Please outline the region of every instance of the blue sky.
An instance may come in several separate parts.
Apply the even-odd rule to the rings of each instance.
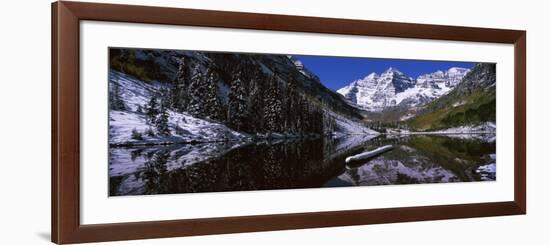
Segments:
[[[430,61],[418,60],[381,59],[371,58],[355,58],[339,57],[317,56],[311,56],[293,55],[293,58],[301,60],[305,67],[320,77],[321,81],[324,85],[332,90],[336,90],[347,85],[351,82],[357,79],[362,78],[373,72],[380,74],[390,67],[397,69],[409,76],[415,78],[420,75],[434,72],[438,70],[446,70],[452,67],[472,68],[475,63],[469,62]]]

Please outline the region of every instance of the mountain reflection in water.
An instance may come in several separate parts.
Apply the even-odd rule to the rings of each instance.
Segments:
[[[496,168],[495,159],[496,145],[493,135],[441,135],[381,136],[354,135],[335,139],[331,138],[322,138],[311,140],[285,140],[250,143],[214,143],[122,148],[110,148],[109,175],[110,196],[233,191],[355,186],[482,181],[494,180]],[[345,158],[349,156],[389,144],[395,148],[378,156],[352,165],[346,165]]]

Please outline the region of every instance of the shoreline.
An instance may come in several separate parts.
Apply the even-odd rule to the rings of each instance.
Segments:
[[[199,144],[224,143],[233,142],[239,143],[248,144],[255,142],[267,141],[290,140],[308,140],[317,139],[325,137],[331,137],[335,135],[322,135],[315,137],[285,137],[261,138],[251,139],[240,141],[228,141],[224,140],[214,141],[179,141],[147,142],[135,142],[113,143],[109,143],[109,148],[141,147],[148,146],[155,146],[178,145],[188,144],[192,145]],[[338,136],[338,138],[342,137],[351,136],[360,136],[358,135],[373,136],[385,135],[394,136],[421,135],[479,135],[496,134],[496,132],[487,131],[465,132],[443,132],[433,131],[431,132],[413,132],[391,133],[367,134],[347,134]]]
[[[413,132],[393,133],[381,133],[381,135],[449,135],[468,134],[466,135],[473,134],[496,134],[496,132],[488,131],[467,132],[446,132],[436,131],[432,131],[430,132]]]

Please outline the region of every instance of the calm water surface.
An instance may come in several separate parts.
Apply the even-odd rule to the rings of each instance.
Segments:
[[[484,181],[495,180],[496,167],[494,135],[455,135],[380,136],[376,137],[359,135],[335,139],[323,138],[312,140],[285,140],[235,144],[227,143],[217,143],[138,147],[126,148],[110,148],[109,175],[110,196],[233,191],[354,186]],[[389,144],[393,145],[394,149],[373,158],[351,164],[344,163],[346,157]]]

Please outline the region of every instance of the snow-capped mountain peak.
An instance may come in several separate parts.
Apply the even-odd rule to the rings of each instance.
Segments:
[[[379,77],[378,74],[377,74],[374,72],[371,73],[364,78],[363,80],[368,80],[377,79]]]
[[[315,80],[319,80],[319,78],[315,74],[308,70],[300,60],[296,59],[292,56],[287,56],[287,58],[291,60],[296,68],[297,68],[297,70],[305,76],[307,77]]]
[[[469,69],[457,67],[453,67],[445,71],[438,71],[431,73],[422,75],[417,78],[417,82],[420,86],[427,87],[433,87],[436,85],[445,90],[447,90],[443,87],[447,87],[449,89],[453,88],[459,83],[469,70]]]
[[[393,67],[389,67],[386,71],[381,74],[393,74],[391,73],[403,74],[402,72]]]
[[[451,91],[462,79],[469,71],[469,69],[457,67],[453,67],[445,71],[436,71],[432,73],[421,75],[415,80],[394,67],[390,67],[381,74],[371,73],[362,79],[356,80],[337,91],[350,101],[368,111],[380,111],[390,107],[406,104],[413,107],[422,105]]]
[[[468,72],[470,70],[466,68],[457,67],[453,67],[447,70],[449,71],[446,72],[450,73],[455,74]]]

